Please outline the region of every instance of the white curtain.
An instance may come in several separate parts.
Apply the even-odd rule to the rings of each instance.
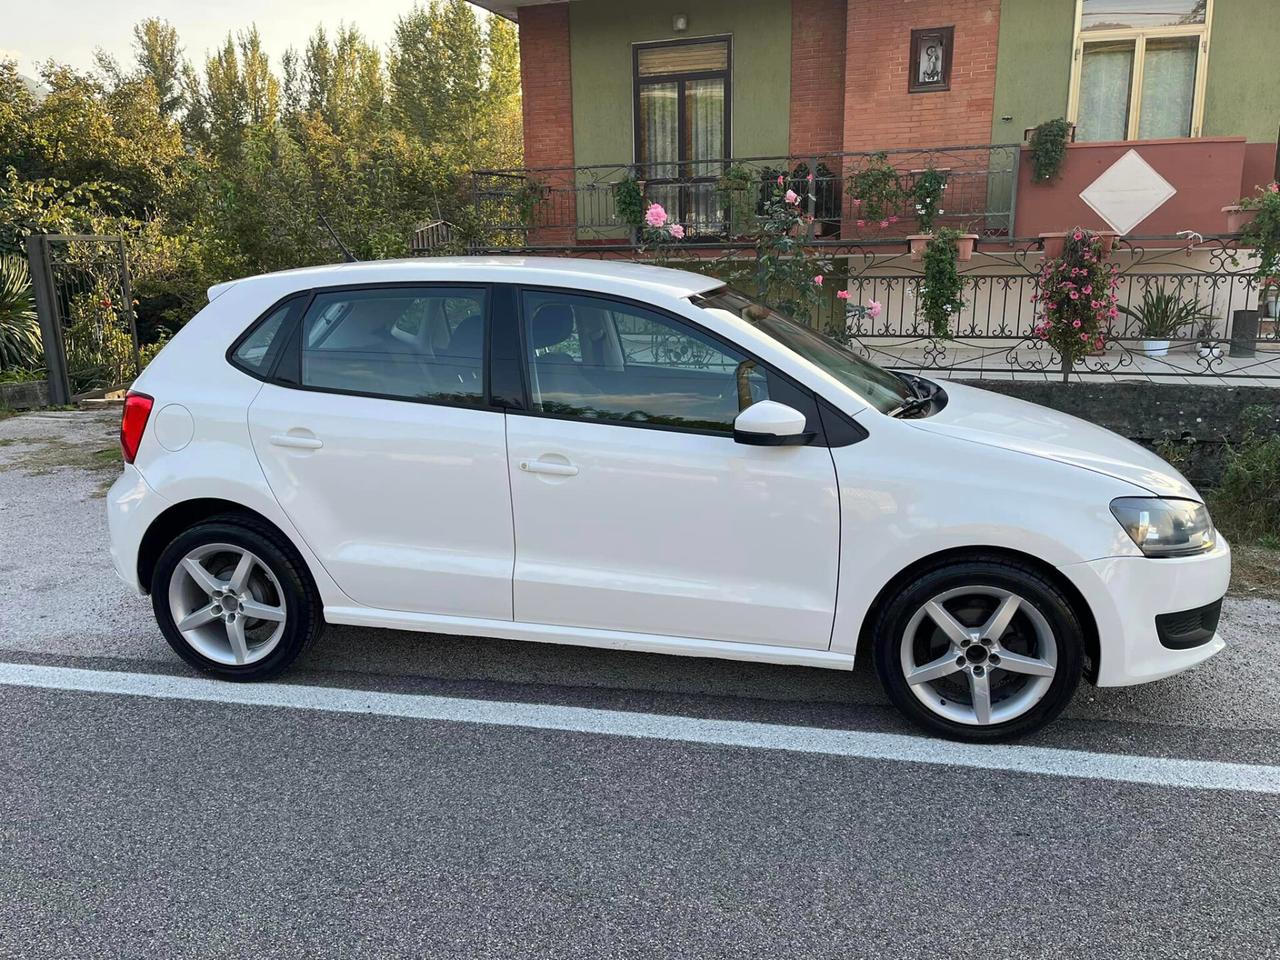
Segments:
[[[1142,99],[1139,120],[1139,139],[1190,137],[1199,40],[1195,36],[1163,39],[1149,39],[1146,44],[1143,68]]]
[[[1086,44],[1082,63],[1077,128],[1077,141],[1126,140],[1135,46],[1133,41]]]
[[[679,155],[678,99],[679,92],[678,82],[644,84],[639,89],[641,141],[638,160],[644,167],[642,173],[646,179],[666,179],[678,176],[678,168],[675,162]]]

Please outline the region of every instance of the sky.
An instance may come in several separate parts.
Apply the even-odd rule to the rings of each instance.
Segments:
[[[19,72],[34,77],[37,65],[50,58],[83,70],[94,67],[94,50],[100,47],[124,64],[131,63],[132,26],[151,15],[169,21],[177,30],[187,57],[200,64],[205,53],[221,43],[229,30],[236,31],[256,22],[274,66],[278,68],[280,55],[291,45],[301,50],[317,25],[322,23],[331,34],[342,22],[353,23],[372,41],[385,51],[398,17],[412,8],[413,0],[202,0],[0,0],[0,58],[17,59]]]

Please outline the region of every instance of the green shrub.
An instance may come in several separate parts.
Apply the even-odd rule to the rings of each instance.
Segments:
[[[964,306],[962,298],[963,280],[958,271],[958,230],[946,228],[940,230],[928,241],[923,256],[923,278],[920,294],[921,311],[934,337],[946,337],[950,334],[950,317],[957,315]]]
[[[1029,141],[1033,170],[1033,180],[1038,183],[1048,183],[1056,178],[1065,159],[1070,128],[1070,124],[1063,117],[1043,122],[1034,128]]]
[[[1220,484],[1208,497],[1211,516],[1227,537],[1244,541],[1275,544],[1280,538],[1280,433],[1276,432],[1275,413],[1267,407],[1255,407],[1245,409],[1243,436],[1239,442],[1228,447],[1224,457]]]
[[[43,356],[40,329],[35,307],[29,273],[25,260],[18,255],[0,256],[0,371],[14,369],[30,369],[41,365]]]

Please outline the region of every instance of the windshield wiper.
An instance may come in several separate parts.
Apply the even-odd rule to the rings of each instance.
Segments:
[[[920,378],[902,374],[898,374],[913,395],[906,399],[897,407],[889,412],[889,416],[900,418],[914,415],[930,407],[941,389],[939,385],[930,383]]]

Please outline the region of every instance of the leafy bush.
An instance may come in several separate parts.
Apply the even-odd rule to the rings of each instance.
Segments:
[[[637,180],[630,176],[615,185],[614,190],[615,211],[619,220],[634,228],[640,228],[644,221],[644,200],[643,193]]]
[[[1260,187],[1256,195],[1240,200],[1240,207],[1258,211],[1253,221],[1242,230],[1242,240],[1244,244],[1254,247],[1259,260],[1256,276],[1262,287],[1280,285],[1280,182],[1273,182],[1264,187]]]
[[[1038,183],[1049,183],[1056,178],[1065,159],[1068,140],[1070,133],[1070,123],[1063,118],[1058,118],[1041,123],[1034,128],[1029,141],[1033,170],[1033,180]]]
[[[35,308],[29,273],[25,260],[17,255],[0,256],[0,370],[31,369],[41,364],[43,355],[40,328]]]
[[[1243,436],[1239,442],[1228,447],[1224,456],[1220,485],[1209,494],[1209,507],[1215,523],[1230,538],[1274,544],[1280,539],[1280,433],[1276,432],[1275,413],[1267,408],[1254,406],[1246,409],[1243,418]]]
[[[947,184],[946,174],[930,166],[916,177],[909,192],[919,224],[920,230],[924,233],[932,232],[934,221],[942,213],[941,204],[942,196]]]
[[[869,157],[867,164],[850,176],[847,190],[852,199],[853,213],[860,220],[884,222],[894,222],[897,218],[897,211],[905,196],[898,172],[888,160],[886,152],[878,152]]]
[[[958,271],[958,231],[944,228],[928,241],[923,256],[923,279],[920,293],[922,313],[934,336],[945,337],[949,335],[951,317],[958,314],[965,304],[962,298],[963,280]]]

